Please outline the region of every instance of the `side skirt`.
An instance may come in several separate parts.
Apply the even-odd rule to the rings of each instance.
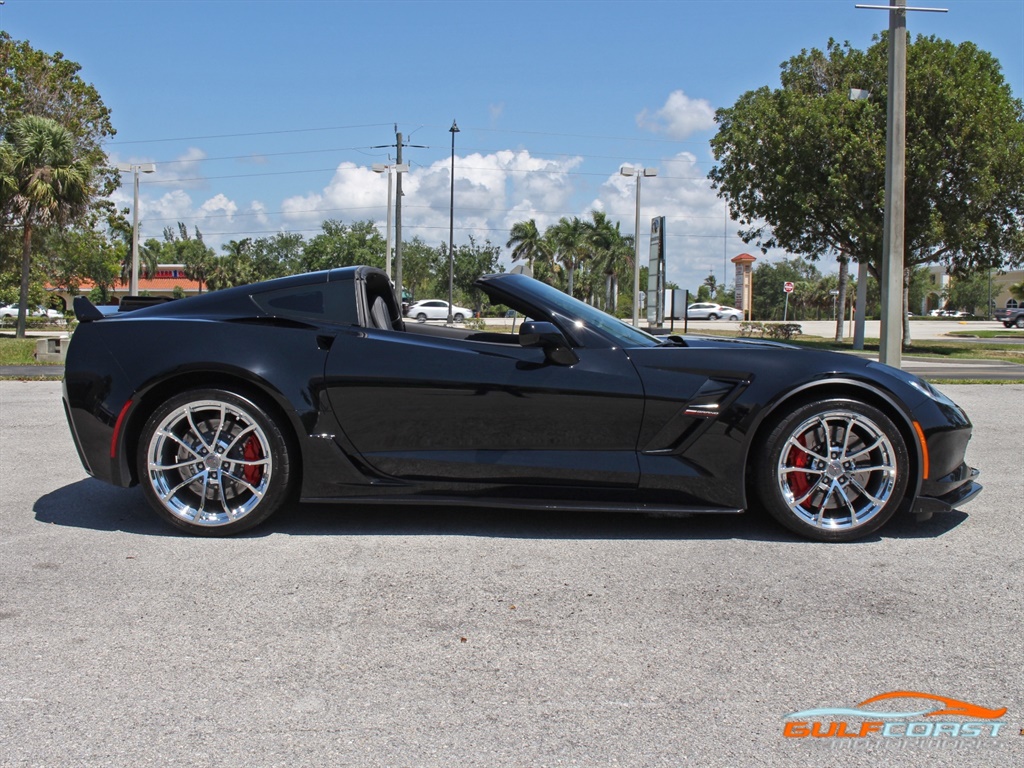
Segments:
[[[515,509],[542,511],[576,511],[640,513],[673,517],[682,517],[700,514],[743,514],[744,509],[716,507],[700,507],[655,503],[641,503],[594,502],[561,500],[540,500],[511,498],[446,496],[391,495],[387,496],[355,496],[324,498],[301,498],[302,503],[349,504],[395,506],[405,505],[420,506],[449,506]]]

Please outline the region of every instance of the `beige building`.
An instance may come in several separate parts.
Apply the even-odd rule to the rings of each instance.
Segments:
[[[923,315],[935,309],[940,309],[945,307],[944,293],[954,279],[946,271],[944,266],[938,265],[929,267],[929,289],[926,294],[919,314]],[[1012,295],[1009,290],[1009,286],[1024,281],[1024,270],[1014,270],[1001,274],[992,273],[992,292],[993,308],[1017,307],[1019,302]]]

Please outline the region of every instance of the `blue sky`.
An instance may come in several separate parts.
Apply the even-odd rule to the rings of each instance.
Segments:
[[[640,232],[644,254],[652,215],[666,215],[668,276],[684,287],[694,288],[711,272],[731,283],[727,260],[754,247],[744,245],[705,178],[713,163],[707,140],[714,134],[713,111],[759,85],[778,86],[779,64],[807,47],[823,48],[831,36],[863,48],[889,24],[887,12],[855,9],[855,0],[757,0],[438,2],[346,2],[289,0],[8,0],[0,9],[0,28],[37,48],[76,60],[112,111],[117,134],[107,147],[113,162],[155,162],[158,171],[141,178],[141,237],[157,237],[177,220],[199,228],[210,245],[287,230],[313,236],[324,218],[377,221],[384,230],[387,181],[369,167],[393,159],[394,126],[417,148],[407,148],[402,237],[447,242],[452,119],[458,120],[455,156],[455,243],[487,239],[504,246],[512,222],[534,217],[542,228],[560,218],[604,209],[629,234],[634,230],[634,181],[618,174],[622,163],[658,168],[658,177],[643,180]],[[969,40],[998,57],[1016,98],[1024,97],[1024,0],[953,0],[923,3],[911,0],[910,6],[945,7],[950,13],[910,13],[911,34],[932,34],[958,42]],[[116,202],[130,206],[131,186],[128,176]]]

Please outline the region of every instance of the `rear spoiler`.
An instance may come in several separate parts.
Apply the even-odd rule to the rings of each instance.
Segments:
[[[96,306],[85,296],[75,296],[73,302],[73,307],[75,315],[79,322],[89,322],[101,319],[107,315],[116,312],[126,312],[171,301],[171,298],[159,296],[125,296],[116,308],[112,306],[105,306],[101,309]]]

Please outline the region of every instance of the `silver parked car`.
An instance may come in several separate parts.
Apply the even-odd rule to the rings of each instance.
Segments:
[[[422,323],[428,320],[448,320],[448,302],[443,300],[421,300],[413,303],[406,310],[405,315]],[[454,322],[461,323],[468,317],[473,317],[473,311],[468,308],[452,305],[452,317]]]
[[[743,313],[738,309],[714,303],[705,302],[692,304],[687,307],[687,319],[693,320],[698,319],[717,320],[721,318],[737,321],[743,319]]]

